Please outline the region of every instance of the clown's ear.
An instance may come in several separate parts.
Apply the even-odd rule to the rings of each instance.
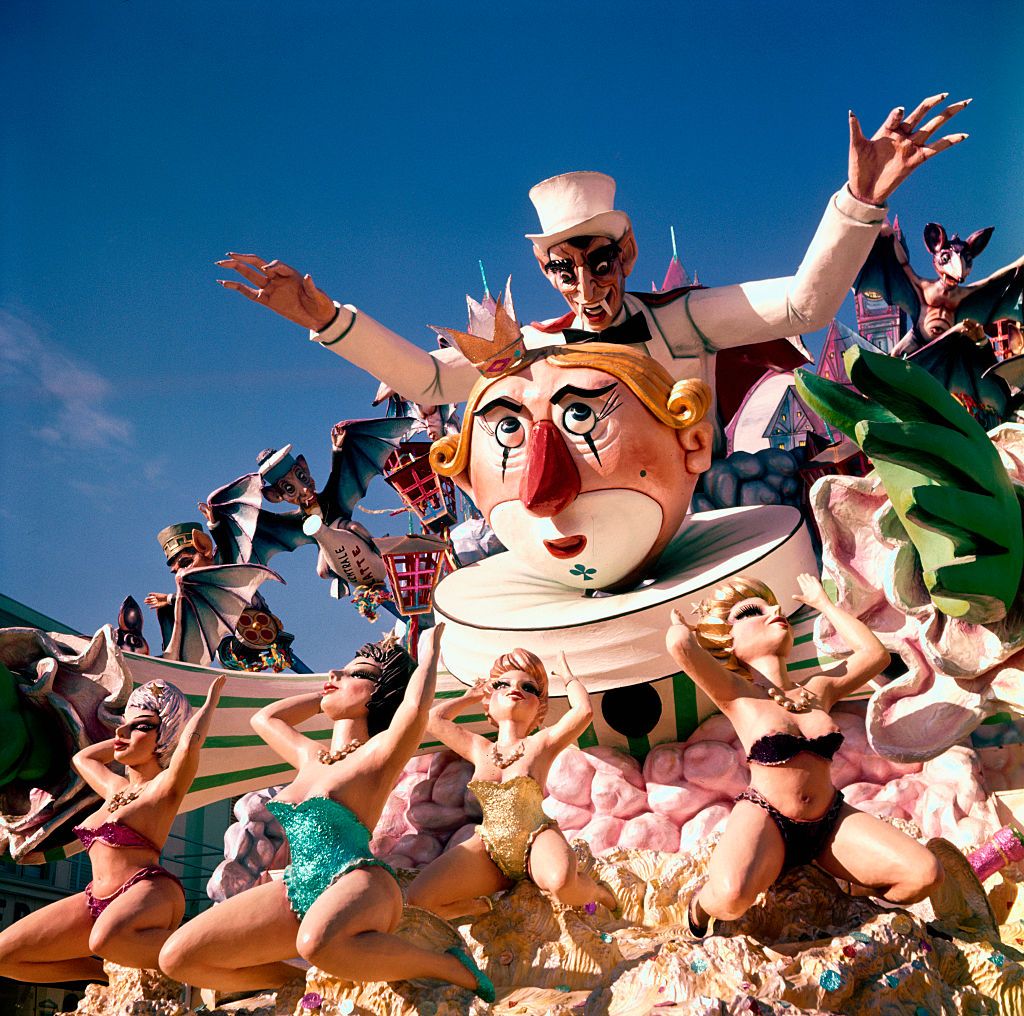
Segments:
[[[709,422],[703,420],[698,423],[677,431],[677,440],[685,452],[685,467],[688,473],[701,474],[711,466],[713,439],[713,428]]]

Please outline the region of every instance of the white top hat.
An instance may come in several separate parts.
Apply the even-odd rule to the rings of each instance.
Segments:
[[[616,241],[621,239],[631,225],[628,215],[613,208],[616,185],[614,179],[604,173],[589,171],[579,171],[563,174],[544,180],[530,189],[529,196],[539,216],[542,233],[526,235],[538,248],[546,249],[574,236],[605,236]]]

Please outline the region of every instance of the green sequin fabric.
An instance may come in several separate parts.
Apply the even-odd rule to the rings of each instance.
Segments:
[[[291,862],[285,870],[284,879],[291,908],[301,919],[323,892],[349,871],[363,867],[380,866],[394,876],[395,872],[389,865],[373,856],[370,850],[370,833],[350,809],[340,803],[325,797],[314,797],[298,803],[268,801],[267,807],[283,827],[289,843]]]

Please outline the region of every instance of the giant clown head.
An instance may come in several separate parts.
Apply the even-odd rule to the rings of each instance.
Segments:
[[[675,382],[658,363],[632,347],[611,344],[588,343],[529,352],[517,349],[511,369],[481,378],[468,398],[463,431],[434,443],[430,458],[435,472],[450,477],[471,496],[504,545],[530,571],[546,579],[582,589],[621,590],[641,581],[680,527],[699,476],[711,463],[712,428],[704,419],[711,400],[709,387],[697,378]]]

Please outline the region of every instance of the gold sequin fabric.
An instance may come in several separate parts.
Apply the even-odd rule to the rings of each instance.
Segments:
[[[480,802],[483,812],[483,821],[477,828],[489,857],[507,878],[517,882],[527,877],[527,865],[530,849],[536,836],[546,828],[557,828],[557,823],[546,815],[542,808],[543,790],[536,780],[528,776],[517,776],[503,783],[480,780],[471,781],[468,786]]]

